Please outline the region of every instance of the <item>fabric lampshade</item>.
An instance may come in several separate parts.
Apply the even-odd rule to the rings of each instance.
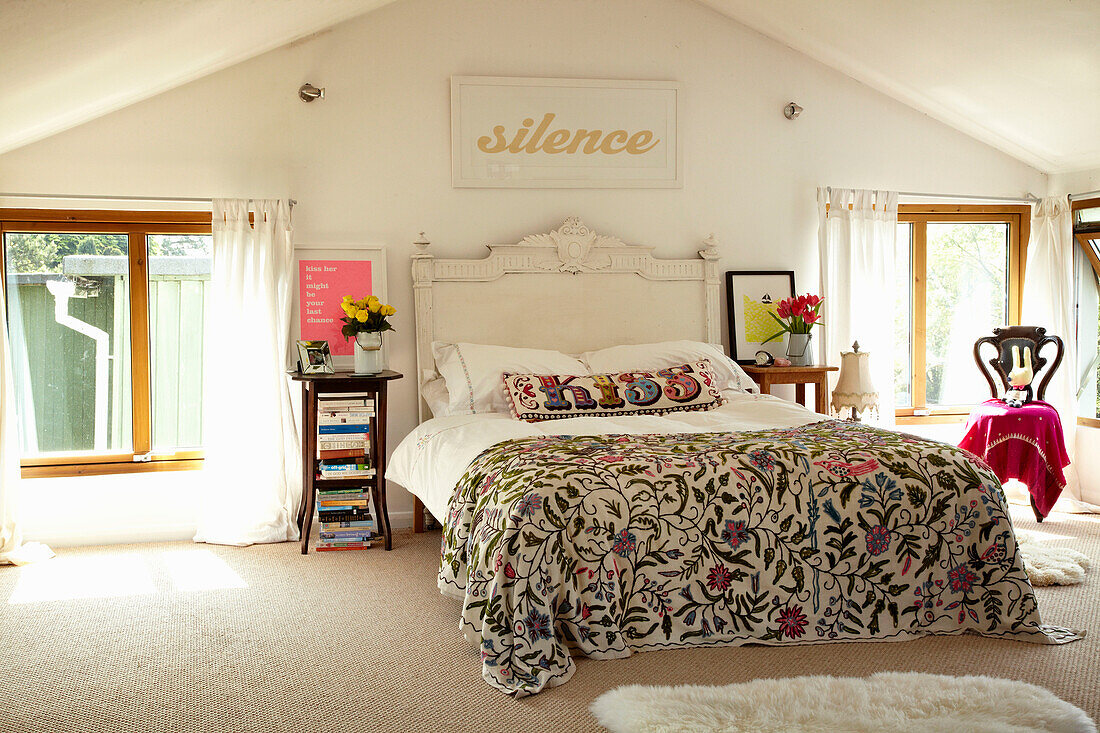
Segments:
[[[842,352],[838,381],[832,393],[831,407],[834,413],[839,414],[846,408],[858,413],[877,408],[879,396],[872,383],[870,363],[870,352],[860,352],[858,342],[854,342],[852,351]]]

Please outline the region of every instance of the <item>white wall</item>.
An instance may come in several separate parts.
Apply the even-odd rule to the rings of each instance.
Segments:
[[[394,445],[416,420],[411,282],[408,259],[416,232],[426,230],[438,256],[477,256],[485,241],[510,241],[555,227],[568,215],[578,215],[598,231],[657,247],[661,257],[691,257],[703,235],[713,231],[722,243],[723,269],[794,269],[800,291],[817,289],[815,187],[825,185],[1009,196],[1047,189],[1045,175],[689,0],[406,0],[0,158],[0,190],[190,196],[290,196],[297,199],[295,234],[297,243],[379,245],[388,247],[390,299],[397,308],[397,333],[389,340],[391,366],[409,375],[391,392],[391,434]],[[682,190],[454,190],[449,183],[449,77],[454,74],[651,79],[682,81],[685,184]],[[306,106],[294,93],[305,80],[327,88],[327,99]],[[410,498],[394,486],[391,501],[397,523],[409,522]],[[784,119],[780,108],[793,98],[806,109],[797,122]],[[27,481],[27,492],[39,492],[45,481]],[[149,489],[151,505],[168,490]],[[126,505],[113,509],[125,521]]]
[[[1053,174],[1049,176],[1049,194],[1054,195],[1087,193],[1100,190],[1100,168],[1088,170],[1083,170],[1069,173]]]

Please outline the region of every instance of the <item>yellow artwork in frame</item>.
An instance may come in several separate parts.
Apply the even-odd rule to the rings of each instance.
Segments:
[[[769,338],[782,329],[775,317],[778,305],[785,298],[793,297],[795,292],[794,271],[726,271],[726,295],[730,356],[740,363],[753,363],[756,352],[763,350],[775,356],[784,356],[787,338],[780,338],[764,343]]]

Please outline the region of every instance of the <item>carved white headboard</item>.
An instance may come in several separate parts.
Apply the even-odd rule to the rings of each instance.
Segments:
[[[415,244],[418,251],[411,256],[416,316],[418,395],[426,372],[434,369],[431,347],[433,340],[492,344],[519,347],[555,349],[568,353],[579,353],[612,345],[686,339],[720,343],[720,284],[717,246],[713,234],[705,239],[696,259],[656,259],[652,247],[624,243],[617,238],[598,234],[573,216],[550,233],[529,235],[516,244],[488,245],[489,255],[481,259],[438,259],[429,253],[430,244],[422,232]],[[425,403],[420,399],[420,418],[427,416]]]

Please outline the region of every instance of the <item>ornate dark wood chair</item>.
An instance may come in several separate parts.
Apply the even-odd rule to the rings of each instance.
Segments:
[[[1064,342],[1057,336],[1047,335],[1045,327],[1012,326],[994,329],[993,335],[977,339],[973,352],[975,360],[989,386],[992,398],[977,406],[971,413],[961,447],[983,457],[1003,483],[1016,478],[1028,486],[1036,521],[1041,522],[1053,506],[1066,483],[1062,470],[1069,463],[1060,418],[1056,410],[1044,401],[1045,391],[1064,354]],[[1012,388],[1009,375],[1021,368],[1021,356],[1029,348],[1032,382],[1026,386],[1026,397],[1019,401],[1002,399]],[[984,363],[980,352],[985,344],[993,345],[997,352]],[[1039,352],[1050,343],[1057,347],[1052,363]],[[1031,402],[1031,383],[1039,385]],[[994,380],[994,374],[1000,379],[1001,391]]]
[[[1003,328],[995,328],[992,336],[984,336],[975,342],[973,353],[979,368],[988,383],[993,398],[999,397],[1010,388],[1008,376],[1013,367],[1012,347],[1016,345],[1022,353],[1025,348],[1030,348],[1032,357],[1032,369],[1037,380],[1041,371],[1049,361],[1040,355],[1040,350],[1048,344],[1057,345],[1053,363],[1043,377],[1035,394],[1035,399],[1043,400],[1048,383],[1061,363],[1064,353],[1064,343],[1060,337],[1047,335],[1045,328],[1032,326],[1011,326]],[[996,355],[988,361],[989,368],[983,362],[980,351],[983,344],[992,344],[996,349]],[[989,367],[993,368],[1001,383],[1004,391],[998,392]]]

